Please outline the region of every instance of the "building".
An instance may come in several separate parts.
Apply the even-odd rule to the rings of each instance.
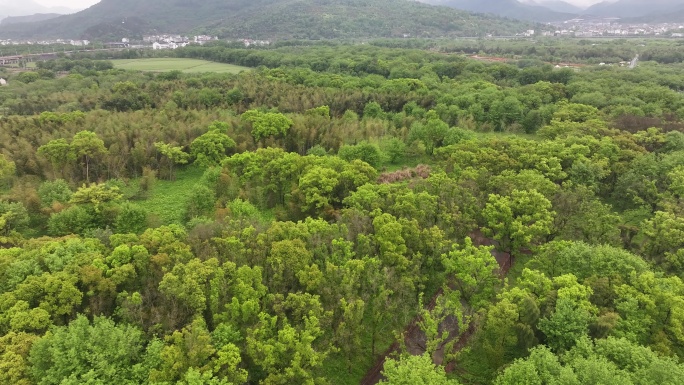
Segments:
[[[152,46],[153,50],[170,49],[176,49],[180,47],[184,47],[187,43],[180,43],[180,44],[173,42],[166,43],[154,42]]]

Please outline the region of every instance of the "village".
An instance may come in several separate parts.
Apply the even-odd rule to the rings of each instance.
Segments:
[[[65,47],[89,47],[106,49],[110,48],[152,49],[156,50],[181,48],[191,44],[203,45],[207,43],[220,40],[217,36],[199,35],[190,37],[176,34],[160,34],[156,35],[143,36],[142,40],[136,40],[125,37],[118,41],[113,41],[101,43],[88,40],[59,39],[47,40],[24,40],[0,39],[0,48],[5,47],[11,51],[11,46],[35,46],[39,47],[52,46],[65,46],[64,51],[69,49]],[[258,46],[267,46],[272,43],[268,40],[257,40],[246,38],[247,39],[230,40],[227,42],[236,43],[242,43],[245,47]],[[37,48],[34,52],[45,52],[43,48]]]
[[[581,19],[577,18],[558,23],[551,24],[556,27],[556,31],[546,31],[541,33],[542,36],[552,37],[599,38],[603,37],[608,38],[650,37],[667,38],[684,38],[684,25],[672,23],[647,24],[643,23],[625,23],[616,18],[596,19]]]

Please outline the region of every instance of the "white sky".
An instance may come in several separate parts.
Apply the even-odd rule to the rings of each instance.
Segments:
[[[60,6],[77,9],[81,9],[86,8],[90,6],[99,2],[99,0],[35,0],[35,2],[48,7]]]
[[[602,0],[564,0],[567,2],[575,5],[582,6],[588,6],[604,1]]]
[[[34,0],[38,3],[45,6],[63,6],[71,8],[79,9],[86,8],[90,6],[99,2],[99,0]],[[604,0],[564,0],[570,3],[581,6],[588,6],[602,1]]]

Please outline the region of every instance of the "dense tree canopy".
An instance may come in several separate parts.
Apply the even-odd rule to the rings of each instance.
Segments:
[[[173,54],[258,67],[240,74],[137,73],[113,69],[111,63],[74,58],[42,63],[36,75],[12,75],[8,86],[0,88],[0,334],[0,384],[358,384],[364,376],[391,384],[681,384],[684,349],[684,89],[678,65],[643,64],[632,71],[615,65],[569,71],[532,60],[489,63],[422,49],[437,46],[408,39],[357,45],[328,42],[275,45],[271,48],[188,47]],[[616,43],[585,45],[566,43],[556,56],[583,55],[586,60],[628,52]],[[519,42],[472,41],[466,46],[513,55],[521,49]],[[548,60],[552,47],[541,41],[536,59]],[[50,71],[69,71],[65,76],[48,76]],[[141,55],[133,49],[116,55]]]

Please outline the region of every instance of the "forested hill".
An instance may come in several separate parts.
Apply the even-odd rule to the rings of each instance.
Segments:
[[[525,30],[541,27],[534,24],[474,14],[445,7],[436,7],[408,0],[232,0],[228,1],[210,0],[192,0],[181,2],[170,0],[105,0],[81,12],[44,22],[5,26],[0,27],[0,37],[21,38],[53,37],[103,39],[128,36],[134,37],[153,32],[170,33],[187,33],[192,32],[213,34],[228,38],[276,39],[283,38],[313,38],[400,37],[406,35],[423,37],[446,36],[478,36],[490,33],[497,35],[511,35]]]

